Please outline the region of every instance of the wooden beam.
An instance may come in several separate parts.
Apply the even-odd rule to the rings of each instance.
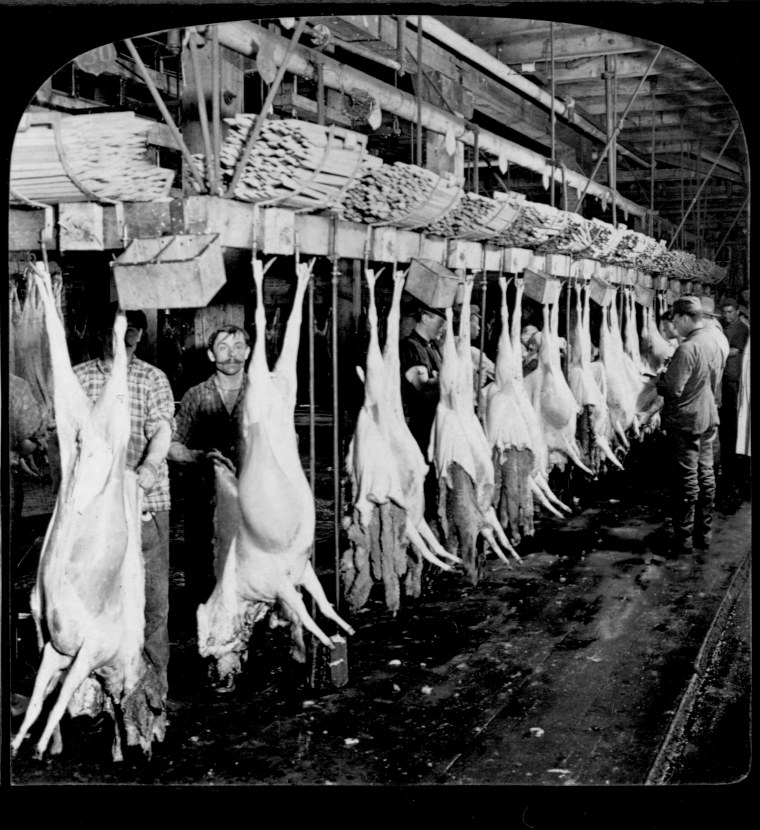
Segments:
[[[683,173],[680,168],[671,168],[657,167],[655,173],[655,181],[679,181],[683,178],[694,176],[694,160],[687,157],[684,162]],[[646,181],[651,173],[647,170],[630,170],[622,171],[618,170],[617,182]],[[741,175],[724,169],[716,168],[712,175],[731,182],[744,183]],[[663,163],[681,165],[677,156],[661,156],[657,158],[658,164]],[[709,171],[710,165],[702,161],[698,166],[699,174],[703,175]]]
[[[600,56],[590,58],[577,66],[559,67],[555,69],[555,84],[560,85],[571,84],[591,80],[602,80],[604,71],[604,58]],[[616,75],[619,79],[640,77],[644,73],[651,58],[651,54],[645,53],[637,56],[625,55],[619,55],[616,64]],[[666,56],[662,56],[651,70],[649,75],[658,75],[699,71],[699,66],[692,61],[678,56],[669,52]]]
[[[653,88],[655,96],[694,92],[698,93],[713,90],[717,91],[725,95],[723,88],[709,76],[703,75],[676,76],[664,75],[658,77],[653,85],[650,79],[646,81],[640,95],[645,96],[651,95]],[[562,91],[563,95],[569,95],[582,103],[587,99],[591,101],[598,97],[598,81],[594,79],[587,82],[569,84],[563,87]],[[618,99],[627,100],[633,94],[639,82],[634,78],[627,78],[619,81],[617,87]]]
[[[652,47],[648,41],[603,30],[583,27],[555,33],[555,62],[587,57],[643,51]],[[472,40],[482,46],[493,46],[500,42],[500,56],[505,63],[512,64],[535,62],[544,62],[546,58],[545,45],[545,38],[538,37],[532,33],[518,33],[514,34],[500,35],[498,33],[488,34]]]
[[[681,113],[691,110],[697,111],[702,110],[711,114],[736,118],[734,106],[726,96],[716,93],[707,95],[687,93],[683,94],[670,93],[656,96],[656,113]],[[604,113],[602,96],[583,98],[583,106],[586,111],[594,115],[600,115]],[[629,112],[633,113],[644,113],[651,114],[651,95],[638,98]]]

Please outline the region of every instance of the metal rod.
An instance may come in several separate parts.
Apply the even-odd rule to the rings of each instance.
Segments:
[[[125,39],[124,42],[155,102],[185,160],[188,165],[190,173],[204,192],[207,188],[203,178],[198,171],[191,154],[182,136],[144,64],[131,39]]]
[[[331,279],[331,337],[332,381],[333,435],[333,488],[334,510],[335,604],[336,611],[340,604],[340,538],[341,516],[340,481],[340,420],[339,397],[338,358],[338,292],[340,272],[338,266],[337,243],[337,219],[333,217],[331,223],[331,250],[333,257]]]
[[[213,169],[212,190],[217,195],[221,187],[221,169],[220,165],[221,137],[221,55],[218,32],[218,24],[214,24],[212,31],[212,123],[213,149]]]
[[[418,166],[422,167],[422,95],[423,73],[422,53],[423,39],[422,25],[419,23],[417,33],[417,101],[417,143],[416,162]]]
[[[555,204],[555,186],[554,175],[556,168],[556,141],[555,137],[556,121],[556,108],[555,88],[554,41],[554,22],[550,22],[550,51],[551,85],[550,89],[551,103],[550,113],[551,121],[551,175],[550,198],[550,204],[553,208]]]
[[[718,253],[721,251],[735,225],[748,204],[749,200],[749,194],[745,199],[739,210],[733,220],[721,242],[713,255],[713,259],[717,260]]]
[[[655,178],[655,126],[656,104],[656,98],[651,81],[650,84],[650,90],[652,102],[652,123],[651,142],[650,165],[650,205],[649,228],[649,235],[653,237],[654,225],[654,200]]]
[[[227,197],[231,197],[244,171],[250,150],[258,137],[286,72],[290,58],[294,51],[307,23],[306,18],[301,18],[291,39],[273,82],[270,87],[265,101],[256,117],[254,125],[238,158],[234,172],[226,193]]]
[[[663,46],[660,46],[651,61],[644,74],[640,80],[637,87],[631,96],[622,115],[620,117],[619,121],[601,154],[600,154],[594,169],[587,181],[577,206],[575,212],[579,212],[580,208],[589,188],[600,168],[605,155],[621,130],[626,117],[637,97],[657,59],[662,52]]]
[[[680,143],[680,214],[683,215],[685,206],[685,190],[684,167],[683,168],[684,160],[683,138],[681,138]],[[683,237],[684,233],[682,228],[680,236],[680,247],[683,248]],[[682,127],[683,124],[683,115],[680,119]]]
[[[570,361],[570,337],[571,315],[572,279],[568,279],[567,283],[566,312],[565,316],[566,328],[565,338],[566,344],[565,352],[564,369],[565,378],[567,379],[569,375]]]
[[[196,93],[199,119],[206,158],[206,172],[209,190],[213,189],[214,166],[213,157],[213,151],[209,126],[207,109],[197,45],[195,41],[195,34],[192,30],[189,34],[188,45],[192,64]]]
[[[474,133],[473,156],[473,185],[472,189],[476,195],[479,191],[479,156],[480,152],[479,145],[479,130],[475,129]]]
[[[482,255],[482,269],[480,321],[480,335],[476,390],[476,403],[477,413],[481,424],[485,427],[485,411],[482,410],[480,404],[482,384],[481,382],[483,367],[485,340],[485,324],[486,302],[487,287],[486,258],[486,246],[483,244]]]
[[[679,231],[680,231],[711,175],[729,144],[739,126],[739,122],[735,122],[733,127],[729,135],[723,145],[717,159],[713,163],[710,169],[704,178],[698,190],[689,207],[684,215],[678,228],[675,232],[668,246],[668,250],[671,248]]]

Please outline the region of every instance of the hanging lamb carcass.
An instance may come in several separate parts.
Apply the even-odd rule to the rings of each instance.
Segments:
[[[564,469],[568,457],[578,468],[589,474],[594,474],[582,461],[576,439],[577,418],[581,408],[572,393],[562,370],[559,343],[559,303],[543,303],[543,325],[537,367],[525,377],[524,384],[532,404],[539,417],[546,445],[549,451],[549,463]]]
[[[429,454],[434,462],[439,485],[439,518],[449,552],[460,556],[470,580],[475,584],[482,573],[484,562],[483,552],[477,549],[480,535],[501,559],[509,564],[505,551],[519,561],[519,557],[506,536],[492,504],[494,491],[494,469],[491,447],[474,410],[473,397],[473,367],[470,344],[470,309],[474,280],[471,275],[465,279],[463,302],[461,308],[459,337],[455,338],[453,328],[453,309],[446,309],[446,325],[439,382],[440,386],[439,400],[431,433]]]
[[[507,300],[507,279],[500,276],[501,304],[501,329],[495,364],[495,381],[488,387],[486,403],[486,434],[492,454],[495,477],[493,502],[502,526],[507,528],[513,543],[518,544],[523,536],[533,536],[534,497],[550,512],[559,517],[563,516],[555,505],[569,512],[569,508],[556,498],[547,484],[548,453],[537,415],[526,393],[523,382],[520,335],[520,327],[524,281],[518,278],[516,285],[515,307],[510,321]]]
[[[597,473],[605,458],[618,468],[624,468],[610,446],[611,429],[606,396],[606,378],[603,365],[597,362],[596,372],[592,369],[589,296],[588,286],[582,302],[583,286],[576,281],[575,325],[571,342],[571,358],[568,370],[568,382],[574,397],[582,409],[579,418],[580,445],[587,465]]]
[[[408,596],[420,596],[423,559],[445,570],[452,570],[448,562],[461,561],[442,547],[425,520],[424,482],[429,468],[405,420],[402,407],[399,349],[400,304],[405,280],[405,272],[395,272],[392,302],[386,321],[386,337],[382,353],[380,348],[375,293],[377,275],[369,268],[365,274],[369,289],[368,325],[370,334],[365,370],[357,369],[365,387],[365,397],[348,450],[346,465],[351,480],[352,510],[344,522],[352,546],[343,553],[341,571],[347,600],[354,610],[363,607],[375,582],[383,582],[387,608],[394,613],[400,608],[401,580]]]
[[[11,747],[15,753],[41,712],[46,699],[60,683],[58,694],[36,746],[36,756],[41,757],[53,737],[52,754],[62,751],[59,723],[66,710],[73,716],[106,712],[115,719],[114,760],[122,759],[122,738],[150,753],[153,739],[163,740],[166,722],[159,680],[143,656],[145,592],[141,547],[140,496],[136,475],[125,467],[130,430],[125,342],[126,318],[119,313],[113,328],[113,367],[97,403],[91,404],[72,369],[64,334],[47,272],[36,278],[50,344],[55,411],[60,445],[62,476],[55,507],[43,544],[31,605],[42,656],[26,715]]]
[[[248,371],[243,420],[244,455],[237,480],[230,470],[216,466],[218,504],[216,521],[217,581],[209,599],[197,609],[198,645],[201,656],[214,658],[219,681],[231,688],[246,656],[253,625],[271,612],[270,623],[289,623],[293,642],[292,656],[301,663],[305,660],[304,627],[330,649],[336,644],[310,617],[299,588],[306,588],[322,613],[351,635],[353,629],[332,609],[310,561],[316,522],[313,495],[300,461],[294,418],[297,388],[296,368],[304,297],[314,264],[298,263],[296,291],[281,350],[274,369],[270,372],[266,356],[266,318],[263,299],[264,269],[260,261],[254,259],[253,272],[256,289],[256,338]]]

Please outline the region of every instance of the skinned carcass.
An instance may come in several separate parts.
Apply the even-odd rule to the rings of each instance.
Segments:
[[[519,381],[515,376],[515,367],[507,304],[506,279],[502,277],[500,281],[501,295],[501,329],[495,365],[495,378],[486,391],[486,436],[492,449],[495,478],[494,483],[494,503],[500,523],[508,530],[513,543],[518,545],[523,535],[531,537],[534,533],[533,479],[536,459],[529,430],[522,413],[516,386],[522,379],[521,370]]]
[[[439,375],[440,393],[431,435],[429,454],[434,463],[439,484],[439,517],[449,553],[460,555],[470,580],[476,584],[483,570],[483,556],[476,546],[481,535],[501,559],[509,564],[502,547],[519,561],[519,557],[504,533],[492,504],[494,491],[494,469],[491,447],[474,410],[473,397],[473,367],[470,346],[470,306],[474,280],[470,275],[465,281],[459,336],[455,344],[452,308],[446,309],[446,326],[441,368]]]
[[[625,300],[624,349],[636,371],[632,373],[638,384],[637,389],[636,407],[639,425],[648,433],[659,425],[659,412],[664,402],[662,398],[657,391],[652,374],[647,363],[643,359],[641,354],[633,289],[625,289]]]
[[[314,262],[297,264],[297,287],[277,365],[270,373],[266,356],[266,319],[263,298],[264,267],[254,259],[253,270],[257,299],[255,315],[256,337],[248,372],[243,421],[244,453],[237,482],[230,470],[216,468],[217,492],[222,507],[217,506],[217,571],[222,570],[209,599],[197,609],[199,655],[214,658],[219,679],[231,685],[245,658],[253,625],[272,611],[271,623],[289,624],[293,643],[292,656],[301,663],[305,660],[304,627],[330,649],[336,645],[310,616],[299,590],[303,586],[315,600],[320,612],[350,634],[354,631],[331,607],[310,561],[316,523],[314,498],[300,462],[294,418],[297,388],[296,367],[302,317],[302,304]]]
[[[386,337],[382,353],[380,349],[375,294],[377,275],[369,268],[365,274],[369,289],[368,327],[369,339],[365,371],[356,368],[365,385],[365,397],[347,453],[346,466],[351,479],[352,497],[351,514],[343,520],[352,546],[343,553],[341,571],[346,597],[351,607],[357,609],[365,605],[374,582],[383,582],[386,606],[394,615],[400,606],[400,581],[403,577],[405,593],[417,597],[421,591],[422,564],[425,559],[446,571],[452,568],[441,559],[459,562],[440,545],[424,518],[425,506],[424,486],[428,465],[404,418],[400,384],[399,333],[400,305],[405,279],[405,272],[395,272],[392,302],[386,321]]]
[[[524,281],[517,278],[515,304],[510,324],[507,302],[507,279],[500,276],[501,304],[501,329],[495,367],[495,380],[488,390],[486,417],[486,434],[492,453],[495,477],[493,503],[502,526],[508,529],[514,544],[518,544],[522,535],[533,536],[534,496],[545,509],[559,517],[563,517],[555,505],[570,513],[570,508],[563,504],[552,492],[546,479],[548,468],[548,452],[539,420],[524,388],[521,356],[520,327]]]
[[[610,414],[610,421],[616,435],[624,446],[629,446],[627,434],[629,429],[635,437],[641,438],[641,426],[650,421],[662,404],[662,399],[657,395],[655,385],[639,371],[630,355],[626,352],[620,327],[615,302],[603,308],[603,316],[600,331],[600,359],[604,366],[607,383],[607,401]]]
[[[640,337],[641,353],[648,373],[656,375],[663,370],[674,353],[675,347],[664,338],[656,325],[653,308],[647,306],[643,308],[642,332]]]
[[[129,745],[138,744],[149,755],[153,738],[163,740],[166,721],[159,680],[143,656],[145,588],[141,544],[140,497],[136,475],[126,469],[126,452],[130,434],[124,314],[117,315],[113,332],[113,367],[99,399],[92,406],[72,370],[63,327],[57,313],[47,273],[37,278],[50,345],[57,426],[60,443],[62,478],[54,510],[43,544],[31,606],[43,655],[24,720],[11,745],[14,753],[41,712],[45,700],[61,680],[61,686],[36,747],[36,756],[43,755],[53,735],[52,753],[61,752],[59,722],[67,708],[71,715],[109,713],[115,720],[114,760],[122,760],[121,738],[124,731]]]
[[[596,378],[603,374],[603,365],[599,364],[597,373],[592,369],[591,350],[589,292],[587,287],[582,301],[583,288],[580,282],[575,283],[576,301],[574,335],[571,339],[572,344],[570,364],[568,370],[568,381],[572,394],[582,409],[579,417],[578,430],[581,437],[580,444],[589,467],[598,472],[603,457],[622,470],[622,465],[612,450],[609,443],[610,432],[609,415],[606,398]],[[603,386],[606,390],[606,378],[603,378]]]
[[[581,408],[572,393],[562,370],[558,336],[559,304],[555,302],[552,307],[547,303],[543,303],[543,327],[537,367],[525,377],[524,384],[534,409],[539,417],[546,445],[550,454],[549,461],[563,469],[567,458],[586,473],[594,474],[582,461],[576,439],[577,418]]]

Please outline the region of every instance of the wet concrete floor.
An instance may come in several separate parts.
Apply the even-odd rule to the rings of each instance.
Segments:
[[[169,729],[149,762],[136,753],[120,764],[110,762],[110,730],[86,717],[64,722],[64,754],[36,762],[27,743],[11,766],[13,784],[55,783],[381,785],[436,784],[605,785],[644,783],[693,673],[695,659],[734,574],[749,550],[751,508],[746,502],[732,515],[717,514],[712,551],[671,560],[653,553],[645,537],[661,524],[662,491],[612,476],[569,521],[542,519],[535,537],[522,544],[523,563],[509,568],[493,557],[477,587],[469,584],[461,574],[427,573],[420,600],[403,599],[401,611],[392,619],[378,594],[351,619],[357,633],[348,641],[349,685],[337,690],[323,675],[314,689],[307,681],[307,668],[291,662],[286,632],[259,626],[252,637],[250,658],[233,694],[217,695],[207,688],[204,666],[197,655],[192,610],[182,607],[182,574],[173,551]],[[726,757],[687,741],[675,777],[679,783],[730,782],[742,776],[743,761]],[[37,662],[27,638],[18,647],[12,691],[29,695]],[[748,700],[748,674],[738,668],[723,697]],[[21,611],[34,573],[30,568],[14,582],[14,600]],[[730,712],[735,735],[749,734],[748,710],[737,704]],[[736,653],[724,639],[722,658],[726,671]],[[334,579],[327,569],[319,574],[327,586]],[[709,695],[720,693],[707,689],[703,710],[710,710]],[[707,764],[702,751],[713,752]]]

